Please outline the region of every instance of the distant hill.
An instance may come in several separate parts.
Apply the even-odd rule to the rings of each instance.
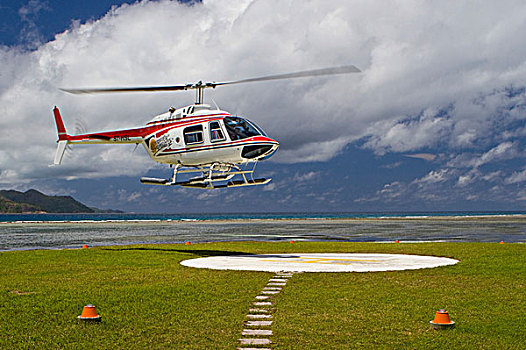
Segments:
[[[16,202],[0,196],[0,213],[14,213],[37,212],[41,212],[42,210],[41,208],[36,206],[25,203],[18,203]]]
[[[0,213],[37,213],[41,212],[52,213],[87,213],[110,212],[118,212],[120,211],[106,210],[102,210],[95,208],[90,208],[79,202],[70,196],[48,196],[34,189],[31,189],[25,192],[21,192],[13,190],[0,190]]]

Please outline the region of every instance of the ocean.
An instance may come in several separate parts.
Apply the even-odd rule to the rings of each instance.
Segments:
[[[50,249],[77,248],[85,244],[89,246],[118,245],[144,243],[167,243],[233,241],[333,241],[362,242],[424,242],[437,241],[460,242],[526,242],[526,212],[420,212],[404,213],[383,212],[379,213],[266,213],[222,214],[0,214],[0,251],[36,249]]]

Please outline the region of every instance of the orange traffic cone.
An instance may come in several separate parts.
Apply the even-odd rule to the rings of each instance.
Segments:
[[[294,244],[295,242],[296,241],[292,240],[291,239],[290,244]]]
[[[184,245],[189,245],[192,243],[188,241],[184,243],[186,244]]]
[[[82,249],[87,249],[88,247],[88,245],[84,244],[82,247]]]
[[[433,321],[429,321],[432,328],[436,329],[440,329],[453,328],[455,324],[455,322],[450,320],[450,319],[449,315],[447,311],[443,309],[439,309],[436,313]]]
[[[399,240],[395,240],[395,243],[399,243]]]
[[[101,321],[101,316],[97,314],[97,313],[96,309],[94,305],[89,304],[85,306],[84,306],[83,310],[80,316],[78,316],[78,319],[84,321]]]
[[[502,241],[498,243],[502,244],[506,244],[505,243],[504,241]]]

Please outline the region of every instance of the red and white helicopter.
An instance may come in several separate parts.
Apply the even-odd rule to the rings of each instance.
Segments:
[[[170,179],[143,177],[139,180],[144,184],[170,186],[175,185],[206,189],[260,185],[267,184],[271,179],[259,178],[254,180],[253,175],[257,162],[271,157],[278,149],[279,143],[267,135],[261,128],[251,121],[203,103],[205,89],[224,85],[293,78],[361,72],[354,65],[267,76],[226,82],[215,82],[161,86],[112,88],[61,89],[66,92],[77,94],[128,92],[145,92],[191,90],[196,90],[196,100],[194,104],[177,109],[171,107],[168,112],[156,116],[144,126],[131,129],[114,130],[74,135],[68,134],[58,108],[53,109],[58,135],[58,145],[53,165],[60,165],[67,145],[74,144],[142,144],[151,159],[157,162],[174,166],[173,174]],[[177,174],[199,172],[198,176],[183,180],[177,180]],[[248,166],[253,162],[253,168]],[[236,175],[239,180],[233,180]]]

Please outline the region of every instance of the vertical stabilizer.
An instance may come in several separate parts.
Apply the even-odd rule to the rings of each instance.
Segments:
[[[58,165],[61,163],[66,147],[68,143],[69,135],[68,135],[60,113],[59,109],[55,106],[53,110],[57,129],[58,137],[58,144],[54,160],[54,165]]]
[[[61,116],[59,109],[55,106],[53,110],[54,113],[57,130],[58,135],[58,139],[59,141],[63,140],[67,140],[69,135],[67,134],[66,129]]]

